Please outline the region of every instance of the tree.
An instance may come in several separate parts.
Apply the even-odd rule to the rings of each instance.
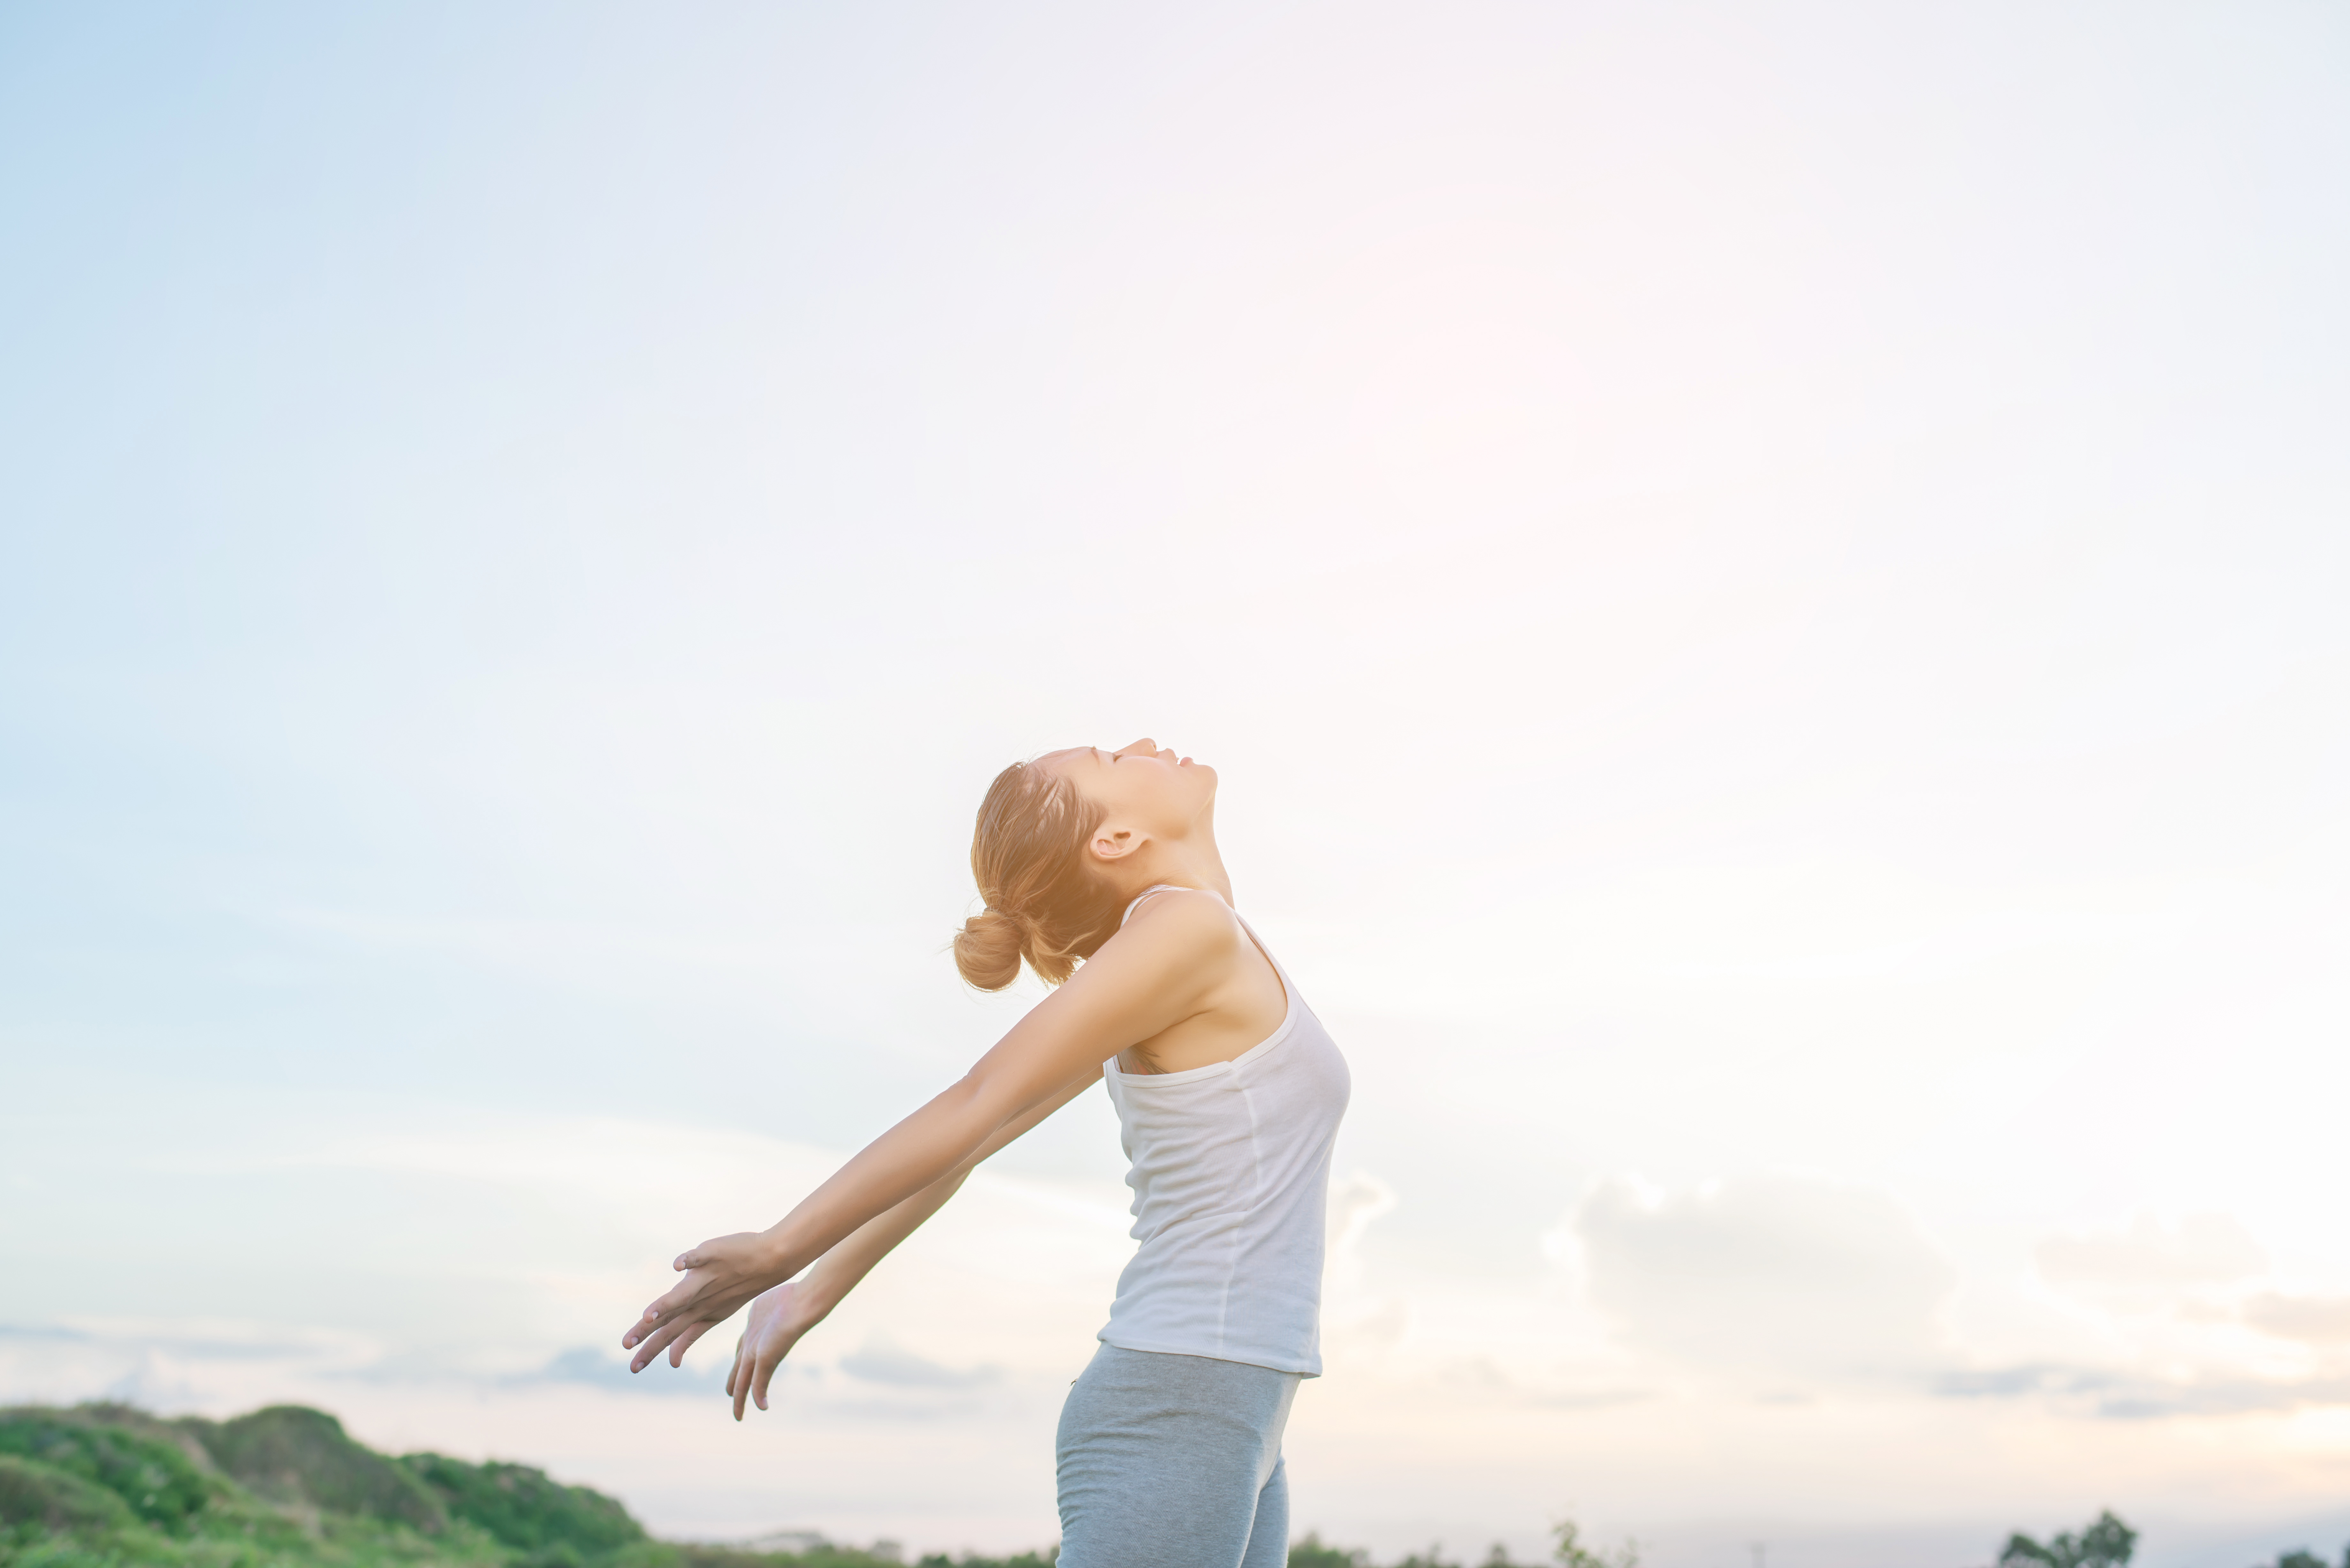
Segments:
[[[1287,1560],[1290,1568],[1368,1568],[1368,1553],[1361,1549],[1345,1550],[1324,1544],[1316,1532],[1310,1532],[1301,1541],[1291,1543]]]
[[[1581,1544],[1579,1527],[1573,1520],[1567,1520],[1555,1524],[1553,1531],[1555,1538],[1554,1559],[1563,1568],[1640,1568],[1637,1541],[1628,1539],[1613,1553],[1591,1551]]]
[[[2122,1568],[2130,1562],[2138,1534],[2106,1510],[2077,1536],[2068,1532],[2058,1533],[2045,1546],[2022,1532],[2012,1534],[1999,1559],[1999,1568]]]

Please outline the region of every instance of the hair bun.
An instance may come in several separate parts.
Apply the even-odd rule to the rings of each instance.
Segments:
[[[987,908],[965,922],[952,944],[959,970],[969,984],[995,991],[1014,981],[1024,960],[1047,986],[1061,984],[1117,930],[1122,902],[1117,890],[1093,873],[1087,851],[1088,838],[1103,819],[1103,807],[1087,803],[1067,781],[1030,764],[1015,763],[998,774],[986,794],[975,820],[972,855],[972,879]]]
[[[1032,930],[1032,923],[1014,914],[990,907],[968,919],[953,938],[952,950],[958,969],[966,982],[984,991],[999,991],[1017,979],[1026,941]]]

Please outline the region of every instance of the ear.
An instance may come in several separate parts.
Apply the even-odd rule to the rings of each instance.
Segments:
[[[1095,832],[1088,843],[1088,851],[1098,862],[1115,862],[1129,857],[1149,841],[1147,836],[1106,821]]]

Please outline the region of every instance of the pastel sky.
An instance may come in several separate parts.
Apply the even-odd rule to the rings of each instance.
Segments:
[[[518,1458],[616,1492],[660,1531],[725,1539],[795,1527],[931,1550],[1051,1540],[1050,1428],[1128,1247],[1112,1116],[1091,1096],[1011,1150],[806,1345],[773,1413],[736,1428],[712,1389],[723,1342],[630,1386],[615,1342],[685,1242],[774,1220],[847,1153],[955,1076],[1037,993],[971,994],[947,960],[979,794],[1014,757],[1147,734],[1216,764],[1237,895],[1355,1064],[1333,1203],[1327,1360],[1290,1428],[1298,1523],[1351,1545],[1532,1552],[1558,1516],[1676,1567],[1948,1568],[2112,1506],[2143,1529],[2150,1568],[2225,1568],[2350,1538],[2350,10],[2323,1],[1345,5],[155,4],[0,5],[0,1399],[133,1398],[173,1411],[315,1402],[377,1445]]]

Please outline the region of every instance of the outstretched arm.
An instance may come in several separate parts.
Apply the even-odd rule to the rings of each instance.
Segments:
[[[1098,1066],[998,1130],[976,1155],[937,1181],[870,1220],[826,1253],[802,1278],[772,1288],[754,1299],[728,1376],[725,1391],[733,1397],[734,1418],[742,1420],[747,1397],[764,1411],[771,1376],[797,1341],[825,1317],[890,1251],[942,1207],[957,1192],[975,1166],[1037,1125],[1100,1078]],[[681,1352],[672,1352],[673,1366]]]
[[[685,1278],[650,1305],[622,1338],[636,1371],[674,1343],[676,1354],[764,1290],[790,1279],[861,1227],[978,1157],[991,1137],[1109,1056],[1198,1012],[1227,971],[1240,940],[1229,917],[1205,901],[1185,900],[1161,917],[1117,934],[1066,983],[1034,1008],[955,1085],[879,1137],[768,1231],[714,1238],[680,1255],[673,1265]]]

